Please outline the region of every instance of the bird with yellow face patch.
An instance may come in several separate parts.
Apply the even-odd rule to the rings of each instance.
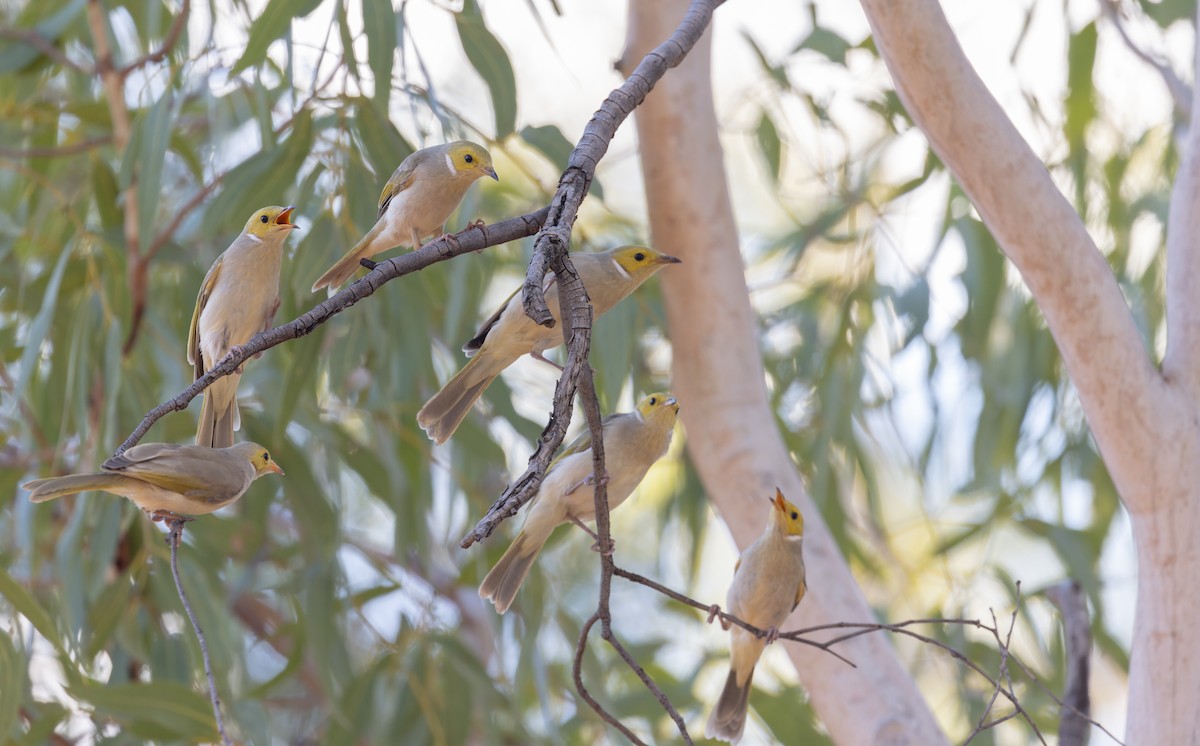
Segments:
[[[194,366],[194,375],[197,380],[215,366],[235,347],[247,343],[255,334],[270,328],[279,305],[279,282],[284,240],[296,226],[288,220],[295,208],[271,206],[260,209],[251,216],[242,232],[217,259],[204,278],[190,324],[187,345],[187,361]],[[237,391],[242,370],[216,380],[205,390],[196,439],[196,445],[221,448],[233,445],[235,432],[240,426]]]
[[[474,403],[501,372],[525,354],[547,362],[542,353],[563,343],[561,327],[540,326],[525,314],[523,294],[519,288],[483,325],[476,336],[464,345],[463,350],[472,359],[431,398],[417,414],[418,423],[435,443],[441,444],[451,437]],[[607,312],[665,265],[679,263],[679,259],[642,246],[624,246],[597,253],[571,253],[571,261],[586,289],[592,305],[594,319]],[[545,301],[555,321],[559,321],[558,287],[553,274],[548,274],[545,288]]]
[[[572,522],[591,533],[582,522],[595,519],[593,466],[590,432],[585,432],[562,452],[550,465],[529,509],[521,531],[481,584],[479,591],[481,597],[492,601],[499,613],[506,612],[542,548],[554,530],[561,524]],[[615,510],[629,497],[651,467],[668,449],[679,409],[676,399],[668,393],[656,393],[642,399],[633,412],[609,415],[603,419],[603,441],[607,475],[606,490],[610,510]]]
[[[802,513],[777,490],[767,527],[762,535],[743,552],[737,564],[726,602],[728,613],[768,633],[765,640],[735,625],[731,632],[731,656],[730,671],[723,690],[707,722],[706,736],[736,744],[742,738],[754,669],[766,645],[778,638],[778,629],[803,598],[807,590],[802,552],[804,523]]]
[[[364,237],[314,283],[312,292],[326,287],[336,289],[350,278],[360,266],[360,261],[401,245],[407,245],[414,249],[420,247],[424,237],[445,234],[445,222],[461,202],[470,186],[479,178],[487,175],[498,181],[489,152],[481,146],[467,141],[458,141],[419,150],[406,157],[388,180],[380,196],[376,223]]]
[[[41,502],[81,492],[99,490],[128,498],[156,520],[210,513],[239,499],[254,480],[268,473],[283,474],[282,470],[263,447],[254,443],[244,442],[228,448],[215,449],[201,446],[152,443],[138,445],[105,462],[98,473],[72,475],[31,481],[22,485],[30,494],[31,502]]]

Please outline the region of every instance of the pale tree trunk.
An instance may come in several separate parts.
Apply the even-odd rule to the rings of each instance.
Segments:
[[[878,46],[910,114],[966,191],[1003,250],[1022,274],[1058,345],[1103,458],[1131,516],[1140,570],[1131,664],[1127,744],[1200,744],[1200,587],[1200,520],[1196,507],[1200,494],[1200,291],[1200,160],[1200,115],[1194,107],[1191,130],[1173,194],[1168,229],[1168,350],[1160,372],[1149,358],[1115,278],[1075,212],[972,69],[936,0],[862,0]]]
[[[672,391],[679,397],[689,452],[710,497],[741,548],[759,536],[767,519],[769,497],[777,486],[802,506],[806,517],[805,554],[810,593],[784,628],[838,621],[871,621],[874,616],[814,504],[807,496],[778,431],[765,388],[757,321],[749,300],[722,158],[710,83],[711,31],[706,34],[677,69],[663,79],[635,113],[654,247],[683,259],[683,264],[662,276],[673,358]],[[817,712],[837,743],[854,745],[909,744],[928,746],[946,742],[918,690],[884,635],[862,637],[839,650],[857,663],[856,670],[825,653],[797,645],[785,645]],[[686,12],[689,0],[631,0],[625,61],[638,60],[673,29]]]

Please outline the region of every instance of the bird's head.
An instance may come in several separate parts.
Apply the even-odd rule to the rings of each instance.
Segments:
[[[636,409],[642,420],[648,424],[658,424],[669,430],[674,426],[679,410],[679,405],[675,397],[666,391],[648,395],[639,402]]]
[[[446,146],[446,156],[449,167],[455,176],[464,177],[469,177],[473,180],[485,176],[489,176],[493,179],[499,181],[498,176],[494,169],[491,155],[484,147],[468,141],[458,141],[450,143]]]
[[[290,217],[295,208],[291,206],[286,207],[270,206],[256,211],[247,222],[243,232],[264,240],[269,237],[283,237],[296,227],[294,223],[290,222]]]
[[[284,476],[284,471],[270,455],[267,449],[260,445],[250,442],[243,442],[232,446],[235,450],[245,457],[255,470],[255,479],[267,473],[272,473]]]
[[[770,498],[773,505],[772,520],[780,532],[789,537],[802,537],[804,529],[804,518],[799,509],[785,498],[777,487],[775,498]]]
[[[644,279],[665,265],[681,263],[678,258],[664,254],[652,248],[641,246],[625,246],[610,250],[613,260],[620,269],[631,278]]]

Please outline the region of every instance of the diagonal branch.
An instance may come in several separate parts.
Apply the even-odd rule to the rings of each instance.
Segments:
[[[1121,493],[1132,509],[1145,508],[1154,495],[1136,479],[1156,457],[1160,426],[1170,413],[1170,398],[1150,358],[1114,276],[1076,212],[973,69],[936,0],[861,0],[879,49],[906,108],[971,199],[1008,258],[1016,265],[1046,320],[1060,350],[1100,450]],[[1200,311],[1187,316],[1168,313],[1184,338],[1169,334],[1171,344],[1189,343],[1193,352],[1200,347]],[[1200,273],[1173,266],[1174,288],[1195,288],[1181,278],[1200,277]],[[1200,247],[1188,242],[1192,262],[1200,263]]]
[[[216,380],[231,373],[252,356],[289,340],[304,336],[337,314],[372,294],[387,282],[450,258],[532,235],[539,229],[546,214],[544,210],[513,218],[491,225],[476,224],[456,235],[435,240],[414,251],[377,264],[376,269],[290,322],[258,334],[246,344],[237,348],[178,395],[149,411],[128,438],[123,442],[114,455],[119,455],[137,443],[156,422],[168,413],[185,409],[191,401]]]
[[[524,308],[532,320],[550,327],[555,322],[545,302],[542,284],[547,270],[575,275],[568,256],[571,232],[580,206],[588,191],[598,163],[604,156],[618,128],[668,70],[681,62],[699,39],[711,21],[713,11],[724,0],[693,0],[684,17],[670,37],[646,55],[623,84],[611,92],[586,126],[571,156],[550,205],[545,225],[539,233],[523,287]],[[572,400],[580,357],[568,342],[568,363],[556,389],[552,414],[524,473],[511,484],[460,544],[463,549],[490,535],[500,523],[512,516],[534,495],[555,452],[561,444],[572,415]],[[581,342],[586,359],[586,343]]]
[[[59,46],[35,29],[0,28],[0,38],[26,44],[33,47],[53,61],[66,68],[82,73],[91,73],[92,71],[71,60]]]
[[[149,64],[163,61],[173,49],[186,26],[190,12],[190,0],[183,0],[180,10],[164,38],[162,45],[156,50],[134,60],[120,68],[116,73],[122,80],[135,71]]]

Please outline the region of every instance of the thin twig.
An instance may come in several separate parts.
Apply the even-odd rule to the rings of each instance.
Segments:
[[[371,295],[387,282],[450,258],[532,235],[537,231],[547,214],[545,209],[490,225],[474,224],[459,234],[433,241],[416,250],[377,264],[375,269],[292,321],[255,335],[249,342],[234,349],[221,361],[179,394],[148,412],[130,435],[114,453],[118,455],[137,443],[159,419],[171,412],[184,410],[192,400],[217,379],[231,373],[252,356],[287,341],[307,334],[340,312]]]
[[[82,73],[91,74],[92,71],[71,60],[54,42],[36,30],[30,29],[0,28],[0,38],[23,43],[33,47],[50,59],[67,68]]]
[[[168,520],[169,531],[167,541],[170,551],[170,565],[175,584],[183,606],[198,639],[204,668],[208,683],[209,693],[218,732],[225,746],[231,746],[231,742],[225,730],[220,701],[207,648],[205,636],[187,598],[178,568],[177,559],[178,550],[182,537],[184,527],[191,518],[178,517]]]
[[[181,8],[164,38],[162,45],[156,50],[134,60],[115,72],[122,80],[133,72],[148,64],[164,61],[174,47],[186,25],[190,11],[190,0],[183,0]]]
[[[112,143],[112,136],[100,136],[75,143],[58,146],[19,148],[0,147],[0,157],[15,159],[48,158],[74,155]]]
[[[591,629],[600,620],[599,613],[594,613],[583,626],[577,646],[573,664],[573,676],[576,689],[582,697],[603,720],[611,725],[624,735],[629,741],[637,746],[646,746],[646,744],[642,741],[619,720],[606,711],[594,698],[587,689],[582,680],[582,660],[586,647],[587,639]]]
[[[148,247],[145,257],[145,261],[149,261],[154,258],[169,241],[184,219],[219,186],[225,174],[219,174],[211,181],[202,187],[186,202],[177,208],[172,219],[168,224],[153,240]]]

